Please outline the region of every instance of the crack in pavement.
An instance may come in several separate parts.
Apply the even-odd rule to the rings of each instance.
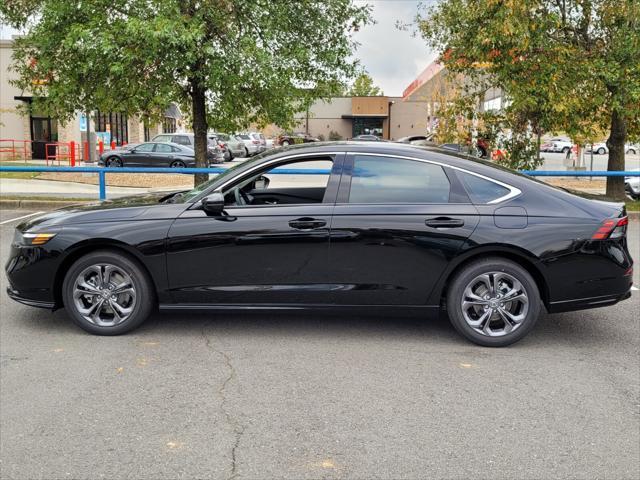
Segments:
[[[203,325],[201,332],[203,338],[208,349],[218,355],[222,358],[229,373],[221,385],[218,390],[218,395],[221,399],[220,408],[225,418],[226,423],[230,426],[235,435],[235,439],[231,451],[231,470],[227,480],[231,480],[237,478],[237,452],[241,438],[246,428],[233,417],[226,407],[227,403],[226,389],[228,384],[232,381],[237,378],[236,370],[232,363],[231,357],[221,349],[216,349],[211,340],[205,332],[205,328],[212,323],[208,322]]]

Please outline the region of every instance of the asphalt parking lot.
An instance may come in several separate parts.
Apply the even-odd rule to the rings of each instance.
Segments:
[[[636,291],[631,299],[608,308],[542,317],[534,331],[521,342],[504,350],[476,347],[459,337],[445,320],[424,322],[417,318],[356,317],[290,314],[157,314],[134,333],[119,337],[92,337],[72,325],[63,310],[53,313],[16,304],[5,295],[6,277],[0,273],[0,475],[2,479],[130,478],[153,479],[198,478],[518,478],[635,479],[640,477],[640,294]],[[0,212],[0,258],[5,262],[16,218],[33,212],[4,210]],[[629,230],[632,255],[640,260],[640,227],[636,216]],[[633,282],[639,286],[639,267]]]

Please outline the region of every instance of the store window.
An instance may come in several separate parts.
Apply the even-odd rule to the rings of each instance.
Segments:
[[[96,132],[107,133],[108,143],[114,142],[118,145],[122,145],[128,142],[128,128],[127,117],[125,114],[112,112],[104,113],[98,111],[96,115]]]
[[[176,131],[176,119],[171,117],[164,117],[163,122],[163,133],[175,133]]]

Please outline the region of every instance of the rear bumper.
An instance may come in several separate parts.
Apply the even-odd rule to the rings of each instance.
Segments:
[[[548,305],[548,309],[549,313],[557,313],[588,309],[609,306],[631,297],[631,289],[621,295],[609,295],[592,297],[560,301],[552,302]]]

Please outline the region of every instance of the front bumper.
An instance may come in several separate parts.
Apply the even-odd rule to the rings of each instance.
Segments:
[[[22,304],[29,306],[48,309],[53,310],[55,309],[55,303],[53,302],[42,300],[33,299],[24,297],[21,293],[14,289],[10,285],[6,289],[7,295],[13,300]]]

